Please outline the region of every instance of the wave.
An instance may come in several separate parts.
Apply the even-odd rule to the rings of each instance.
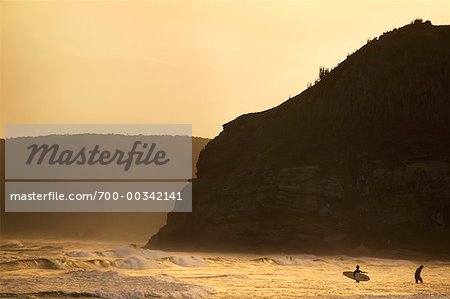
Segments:
[[[276,261],[274,259],[267,257],[262,257],[260,258],[252,259],[251,261],[260,263],[271,264],[276,264]]]
[[[62,269],[64,268],[62,263],[58,261],[45,258],[37,258],[33,259],[24,259],[4,262],[0,263],[0,270],[10,270],[31,269]]]
[[[92,257],[97,255],[89,251],[83,250],[79,250],[77,251],[73,251],[66,253],[67,256],[74,257]]]
[[[115,266],[122,269],[157,269],[165,267],[161,265],[157,262],[153,260],[149,260],[144,257],[136,255],[132,255],[124,259],[121,259],[114,262],[114,266]]]
[[[114,265],[114,262],[109,260],[103,259],[89,259],[91,260],[86,260],[86,263],[88,263],[96,267],[107,268],[108,268]]]
[[[192,256],[172,256],[168,258],[163,259],[170,262],[173,264],[184,267],[203,267],[208,265],[208,262],[198,257]]]
[[[0,277],[0,283],[2,286],[2,293],[0,293],[0,297],[18,297],[20,298],[31,295],[42,297],[46,296],[56,298],[79,297],[106,298],[146,298],[150,297],[165,298],[202,298],[207,297],[215,293],[214,289],[203,286],[193,284],[183,283],[173,276],[168,275],[146,276],[131,276],[114,271],[102,271],[98,270],[88,271],[76,270],[55,277],[44,276],[24,277],[4,278]],[[79,290],[79,286],[83,286],[83,291]]]
[[[0,250],[5,251],[16,251],[16,252],[20,251],[24,252],[25,251],[58,251],[63,249],[63,246],[45,245],[41,246],[36,244],[28,243],[26,245],[21,242],[17,240],[0,240]]]
[[[52,251],[58,250],[62,250],[63,248],[62,246],[46,245],[44,246],[38,247],[37,250]]]
[[[166,252],[158,250],[152,250],[140,248],[136,246],[123,246],[115,249],[94,252],[90,251],[82,250],[71,251],[66,253],[66,256],[71,257],[80,258],[99,257],[88,261],[92,264],[103,267],[107,266],[111,266],[123,269],[153,269],[164,268],[167,266],[198,267],[207,266],[209,262],[216,263],[225,262],[225,259],[219,258],[221,257],[204,259],[194,256],[172,256]]]
[[[168,257],[167,253],[163,251],[145,249],[134,246],[123,246],[115,249],[98,252],[96,251],[97,255],[111,258],[125,258],[129,256],[142,256],[149,259],[156,259],[161,258]]]
[[[198,267],[207,266],[208,262],[200,258],[193,256],[175,256],[159,259],[150,259],[140,255],[131,255],[124,258],[100,258],[86,259],[84,258],[85,254],[77,255],[70,254],[69,256],[74,256],[76,259],[66,259],[62,258],[58,259],[42,258],[19,259],[0,263],[0,270],[11,271],[26,269],[59,270],[88,270],[116,268],[123,269],[133,269],[137,270],[142,269],[159,269],[173,266],[192,267]]]
[[[233,264],[237,262],[239,262],[239,260],[230,258],[218,257],[206,257],[203,259],[209,263],[214,264]]]
[[[250,260],[253,262],[262,263],[271,265],[286,266],[303,266],[307,267],[312,266],[317,266],[328,262],[322,259],[317,258],[311,259],[307,259],[303,257],[284,256],[286,257],[262,257]]]
[[[36,258],[32,259],[22,259],[11,261],[4,262],[0,263],[0,270],[9,271],[28,269],[56,270],[93,270],[99,268],[108,268],[114,266],[116,266],[114,262],[107,260],[99,259],[95,259],[79,261],[60,259]]]
[[[127,269],[139,269],[162,268],[164,267],[164,262],[167,266],[170,263],[178,266],[189,267],[200,267],[208,265],[208,261],[198,257],[192,256],[170,256],[167,252],[156,250],[150,250],[141,248],[134,246],[124,246],[112,250],[108,250],[101,252],[97,252],[98,255],[114,259],[123,258],[120,260],[115,261],[114,265],[120,268]]]

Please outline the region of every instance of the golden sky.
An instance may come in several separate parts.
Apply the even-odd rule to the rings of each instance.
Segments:
[[[450,1],[433,2],[429,1],[279,1],[113,1],[41,2],[1,1],[1,44],[0,129],[5,124],[70,124],[113,123],[122,124],[183,123],[192,124],[194,136],[213,137],[221,131],[221,125],[244,113],[259,111],[271,108],[304,90],[308,82],[316,79],[319,66],[333,67],[350,53],[365,44],[367,40],[394,28],[402,26],[419,17],[437,24],[450,24]]]

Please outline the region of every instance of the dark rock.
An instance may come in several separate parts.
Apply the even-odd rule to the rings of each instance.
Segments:
[[[198,178],[193,185],[193,213],[170,213],[166,226],[148,242],[147,247],[175,250],[298,250],[338,250],[363,244],[372,248],[400,246],[427,251],[446,251],[450,242],[450,26],[434,26],[427,22],[406,26],[388,33],[364,46],[349,57],[312,87],[277,107],[263,112],[244,115],[224,125],[224,131],[207,145],[198,162]]]

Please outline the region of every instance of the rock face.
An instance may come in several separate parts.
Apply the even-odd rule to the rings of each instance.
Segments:
[[[450,240],[450,26],[434,26],[429,22],[419,22],[384,34],[377,39],[371,41],[349,57],[313,86],[277,107],[263,112],[244,115],[225,125],[223,132],[208,144],[201,154],[198,163],[198,177],[193,186],[193,213],[169,213],[167,224],[148,243],[146,247],[175,250],[197,249],[202,250],[339,250],[362,243],[372,248],[393,247],[407,247],[427,251],[448,249]]]

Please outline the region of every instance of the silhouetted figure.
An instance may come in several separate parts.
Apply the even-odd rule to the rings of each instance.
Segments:
[[[424,266],[423,265],[419,265],[421,266],[417,268],[415,272],[415,279],[416,283],[423,283],[423,281],[421,277],[421,272]]]
[[[356,274],[359,273],[367,273],[365,272],[364,272],[359,269],[360,267],[361,266],[357,265],[355,271],[353,273],[354,278],[357,283],[359,283],[359,280],[356,279]]]

